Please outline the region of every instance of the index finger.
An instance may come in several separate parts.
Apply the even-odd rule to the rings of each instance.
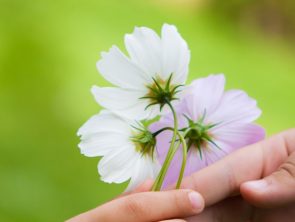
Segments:
[[[171,190],[173,191],[157,192],[148,192],[131,194],[131,195],[119,198],[104,204],[92,210],[77,216],[67,221],[70,222],[74,222],[89,221],[87,222],[102,221],[106,222],[109,221],[131,222],[146,221],[158,221],[173,218],[181,218],[194,215],[201,212],[204,206],[204,200],[199,193],[189,190]]]
[[[295,129],[291,129],[260,142],[246,147],[239,150],[210,166],[199,171],[184,179],[180,187],[195,190],[202,194],[205,200],[206,206],[208,206],[218,202],[223,199],[239,191],[239,188],[242,183],[251,180],[257,180],[269,175],[277,169],[288,157],[291,153],[295,151]]]

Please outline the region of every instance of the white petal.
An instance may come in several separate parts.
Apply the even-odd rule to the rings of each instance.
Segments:
[[[115,85],[123,88],[140,89],[146,85],[144,84],[148,81],[148,76],[137,66],[128,58],[114,45],[108,52],[102,52],[102,58],[97,63],[97,67],[99,71],[105,79]]]
[[[142,181],[143,176],[141,172],[141,163],[139,158],[134,164],[133,167],[133,174],[129,183],[125,191],[126,192],[132,191],[135,188],[140,184],[140,181]]]
[[[175,26],[166,24],[163,24],[161,35],[162,39],[162,71],[161,76],[162,74],[163,79],[167,79],[172,72],[173,74],[172,84],[183,84],[186,80],[188,72],[188,68],[190,57],[190,52],[187,45],[185,41],[178,32]]]
[[[139,99],[147,94],[146,92],[138,90],[130,90],[112,87],[98,87],[94,86],[92,89],[92,92],[96,100],[100,105],[109,110],[123,117],[130,119],[144,119],[150,117],[151,113],[150,109],[145,109],[148,104],[148,99]]]
[[[136,162],[137,158],[137,154],[134,147],[132,146],[126,146],[124,147],[123,147],[119,150],[115,152],[109,154],[103,157],[100,161],[98,165],[98,170],[102,180],[109,183],[121,183],[128,180],[133,174],[134,170],[134,163]]]
[[[161,72],[161,41],[158,35],[152,30],[148,28],[144,27],[136,28],[133,33],[125,35],[125,44],[132,61],[133,61],[147,73],[150,77],[154,77],[156,73],[157,74]],[[152,81],[152,78],[149,79]]]
[[[104,155],[114,150],[120,148],[124,144],[129,143],[129,139],[131,135],[131,131],[130,122],[127,122],[121,118],[109,112],[110,111],[102,110],[99,114],[92,117],[79,129],[78,134],[81,138],[80,144],[78,145],[80,149],[82,154],[91,157]]]
[[[87,135],[96,133],[101,132],[113,132],[125,135],[130,135],[130,127],[128,123],[119,117],[107,111],[104,110],[98,114],[93,116],[80,128],[78,132],[78,136],[86,137],[87,137]]]
[[[155,159],[154,162],[150,157],[146,156],[141,156],[141,158],[138,158],[137,162],[134,166],[134,171],[128,186],[125,191],[126,192],[131,191],[145,181],[145,180],[150,179],[155,179],[160,169],[160,166],[158,162],[157,163]]]
[[[113,152],[117,150],[122,146],[130,143],[129,137],[125,135],[111,132],[102,132],[98,133],[90,134],[85,135],[81,142],[78,145],[80,149],[82,154],[89,157],[100,156]]]

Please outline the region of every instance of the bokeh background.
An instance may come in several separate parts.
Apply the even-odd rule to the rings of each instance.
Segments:
[[[95,84],[100,85],[107,84],[97,72],[95,64],[100,57],[100,51],[108,50],[113,43],[123,48],[123,35],[133,31],[134,26],[147,26],[159,31],[164,22],[176,25],[188,43],[192,53],[189,80],[212,73],[225,73],[227,77],[227,87],[244,89],[258,101],[264,113],[258,122],[266,128],[269,135],[295,126],[295,46],[294,42],[295,28],[294,1],[252,0],[221,1],[215,0],[73,0],[0,0],[0,221],[62,221],[74,215],[94,207],[112,198],[122,192],[127,184],[111,185],[100,182],[96,167],[99,158],[87,158],[81,155],[77,147],[79,140],[76,135],[77,129],[92,115],[98,112],[100,108],[95,102],[90,93],[90,87]]]

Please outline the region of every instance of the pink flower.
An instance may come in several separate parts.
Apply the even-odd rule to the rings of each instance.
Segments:
[[[263,128],[253,123],[260,115],[261,111],[257,106],[256,101],[248,96],[243,90],[232,90],[224,91],[225,79],[223,74],[213,75],[193,81],[184,91],[179,103],[175,108],[178,116],[179,129],[186,132],[185,138],[188,145],[187,165],[183,176],[187,176],[217,161],[226,155],[240,148],[263,139],[265,136],[265,132]],[[163,186],[164,187],[177,181],[182,161],[182,149],[180,147],[174,157],[168,170]],[[157,147],[158,157],[161,163],[164,162],[170,143],[172,132],[166,131],[157,136]],[[164,127],[173,127],[173,118],[171,112],[161,118],[159,122],[154,123],[151,127],[152,131],[156,131]]]

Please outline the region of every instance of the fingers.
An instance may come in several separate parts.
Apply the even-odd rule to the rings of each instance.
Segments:
[[[189,177],[185,178],[182,184],[182,188],[186,188],[196,190],[204,197],[206,205],[207,206],[214,204],[238,191],[241,184],[247,181],[260,179],[271,174],[277,170],[281,164],[285,162],[290,154],[295,151],[295,128],[277,135],[258,143],[239,150],[210,166],[200,171],[195,173]]]
[[[189,190],[173,190],[175,191],[157,192],[149,192],[132,194],[109,202],[93,210],[70,220],[70,222],[81,221],[85,221],[89,222],[100,221],[110,222],[115,221],[125,222],[152,221],[158,221],[173,218],[180,218],[196,214],[202,211],[204,207],[204,201],[200,194]]]
[[[285,162],[280,166],[278,170],[261,180],[252,181],[241,184],[241,193],[246,200],[256,206],[266,208],[271,208],[281,206],[292,203],[295,203],[295,152],[293,152]]]

